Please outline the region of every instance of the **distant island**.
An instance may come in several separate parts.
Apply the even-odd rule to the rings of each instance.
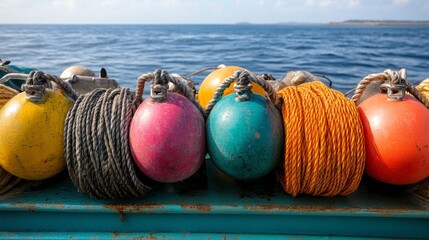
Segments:
[[[336,22],[330,22],[326,24],[329,25],[334,25],[353,26],[429,26],[429,21],[408,21],[388,20],[346,20],[348,21]]]

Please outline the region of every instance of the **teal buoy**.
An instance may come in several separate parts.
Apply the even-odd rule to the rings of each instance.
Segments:
[[[219,170],[237,180],[255,180],[271,172],[277,165],[283,153],[284,137],[283,121],[280,113],[271,101],[257,94],[253,94],[250,90],[252,86],[249,80],[258,81],[257,83],[264,87],[265,91],[271,93],[275,100],[275,95],[274,91],[269,83],[258,79],[245,71],[238,71],[230,77],[226,79],[220,86],[213,99],[209,104],[206,110],[210,112],[206,126],[208,150],[210,157]],[[231,94],[221,99],[217,102],[218,96],[222,96],[224,90],[234,79],[238,79],[235,85],[236,94]]]

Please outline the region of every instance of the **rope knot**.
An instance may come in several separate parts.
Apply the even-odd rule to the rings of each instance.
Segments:
[[[26,97],[31,101],[34,103],[40,103],[43,99],[45,93],[45,89],[49,87],[49,82],[48,82],[45,74],[41,71],[31,71],[27,79],[25,84],[22,85],[21,90],[26,92]]]
[[[249,100],[252,93],[251,94],[251,90],[253,86],[250,80],[250,77],[248,72],[246,71],[240,71],[238,75],[236,83],[235,82],[234,87],[236,94],[235,100],[240,102]]]
[[[154,72],[154,76],[153,83],[150,88],[150,97],[156,101],[163,101],[165,100],[167,96],[168,84],[168,73],[164,70],[158,69]]]
[[[401,71],[393,71],[389,69],[388,69],[383,72],[386,78],[386,82],[382,84],[381,83],[380,89],[387,92],[387,95],[388,99],[401,101],[405,98],[407,84],[406,79],[406,70],[404,69],[399,70]]]

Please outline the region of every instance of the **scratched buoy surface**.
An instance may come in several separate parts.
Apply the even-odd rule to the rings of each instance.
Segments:
[[[173,93],[168,93],[166,99],[161,102],[157,102],[151,98],[146,99],[138,108],[132,120],[130,128],[130,146],[132,154],[136,163],[142,172],[149,177],[157,181],[169,183],[181,181],[193,175],[202,165],[206,154],[206,147],[205,122],[203,116],[191,101],[181,95]]]
[[[58,91],[46,89],[43,102],[38,103],[34,103],[27,99],[25,93],[20,93],[9,101],[0,111],[0,165],[8,172],[18,177],[29,180],[42,180],[54,176],[65,168],[66,164],[64,157],[64,152],[63,135],[66,113],[73,103]]]
[[[282,119],[280,114],[271,102],[265,98],[257,94],[252,94],[250,100],[238,102],[235,99],[235,94],[230,94],[219,101],[214,107],[209,116],[207,123],[207,137],[208,151],[215,165],[224,173],[238,180],[252,180],[264,176],[274,169],[280,159],[283,150],[284,140],[284,133]]]

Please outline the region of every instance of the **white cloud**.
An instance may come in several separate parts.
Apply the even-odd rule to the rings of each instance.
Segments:
[[[119,2],[118,0],[104,0],[101,4],[102,6],[109,7],[117,5]]]
[[[399,5],[406,4],[410,1],[408,0],[395,0],[392,2],[396,5]]]
[[[334,6],[339,7],[343,7],[352,8],[357,6],[360,5],[361,1],[359,0],[306,0],[305,5],[309,7],[323,7],[325,8]]]
[[[171,7],[175,7],[179,6],[180,2],[177,0],[162,0],[161,3],[163,5],[170,8]]]
[[[265,0],[259,0],[258,3],[258,4],[262,6],[265,5],[266,1],[265,3]]]
[[[283,0],[277,0],[275,4],[276,6],[281,7],[286,5],[285,1]]]
[[[305,3],[306,6],[310,6],[311,7],[315,6],[324,7],[328,7],[334,3],[335,2],[337,1],[333,0],[307,0]]]
[[[360,0],[348,0],[348,6],[347,4],[348,8],[352,8],[357,6],[360,5]]]
[[[52,3],[54,7],[64,9],[68,11],[72,11],[76,9],[76,4],[75,0],[54,0]]]

